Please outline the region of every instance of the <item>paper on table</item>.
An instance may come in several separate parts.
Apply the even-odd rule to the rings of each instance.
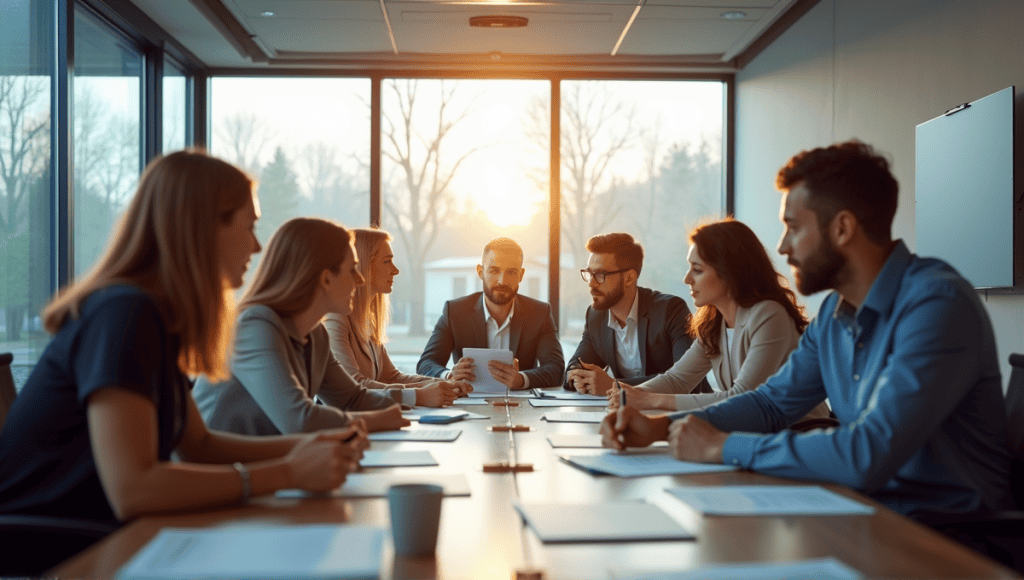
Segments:
[[[479,392],[475,391],[468,394],[466,398],[476,399],[487,398],[491,399],[510,398],[532,398],[536,397],[532,390],[525,390],[511,391],[511,390],[507,392],[503,391],[501,393],[485,392]]]
[[[791,580],[811,578],[823,580],[859,580],[862,576],[856,571],[835,558],[820,558],[793,562],[763,562],[715,565],[683,571],[642,573],[634,572],[627,573],[613,572],[613,578],[617,580]]]
[[[547,439],[553,448],[602,448],[601,435],[597,433],[556,433],[548,436]],[[652,443],[651,447],[666,447],[668,442],[662,441]]]
[[[408,411],[403,411],[402,416],[411,420],[418,420],[425,415],[433,415],[459,417],[466,420],[475,419],[489,419],[486,415],[468,412],[460,409],[448,408],[435,408],[417,407]]]
[[[542,399],[530,399],[530,404],[535,407],[561,407],[566,406],[589,407],[599,407],[603,408],[608,406],[608,401],[606,398],[594,399],[573,399],[551,398],[544,398]]]
[[[550,543],[616,541],[690,540],[695,537],[655,505],[640,501],[614,501],[610,502],[582,504],[552,503],[522,504],[516,503],[515,507],[542,542]]]
[[[533,391],[536,396],[543,398],[574,400],[596,400],[607,401],[607,398],[603,396],[580,393],[576,391],[568,391],[562,388],[550,389],[534,388]]]
[[[461,397],[454,400],[452,405],[459,406],[486,406],[490,404],[490,403],[482,398],[465,397]]]
[[[398,484],[417,483],[435,484],[443,487],[445,496],[470,496],[470,489],[464,474],[423,474],[400,472],[378,472],[376,473],[353,473],[348,475],[343,486],[330,492],[311,492],[295,489],[280,490],[275,494],[279,498],[312,498],[333,497],[349,499],[377,498],[386,497],[390,486]]]
[[[593,423],[600,423],[607,414],[603,412],[547,412],[541,418],[550,422],[570,422]]]
[[[369,441],[422,441],[453,442],[458,438],[462,431],[461,429],[454,428],[448,428],[428,429],[423,428],[419,429],[406,429],[387,431],[373,432],[368,435]]]
[[[666,490],[701,513],[712,515],[857,515],[874,513],[874,508],[818,486],[723,486],[719,487],[674,487]]]
[[[667,448],[645,449],[638,451],[621,453],[610,450],[600,454],[562,456],[562,459],[591,473],[601,473],[624,477],[633,477],[663,475],[672,475],[728,471],[735,470],[735,467],[726,465],[685,462],[676,459],[668,453]]]
[[[487,365],[492,359],[509,365],[513,365],[513,354],[511,350],[501,349],[463,348],[463,357],[473,358],[475,380],[471,382],[475,393],[506,394],[507,387],[493,378]]]
[[[399,467],[422,466],[437,466],[438,464],[429,451],[424,450],[412,451],[395,451],[387,450],[381,451],[367,450],[363,452],[363,457],[360,461],[360,466],[364,468],[379,467]]]
[[[179,579],[196,578],[212,579],[217,578],[379,578],[384,529],[362,526],[314,525],[249,527],[236,526],[208,529],[164,528],[117,573],[121,579],[143,578]]]

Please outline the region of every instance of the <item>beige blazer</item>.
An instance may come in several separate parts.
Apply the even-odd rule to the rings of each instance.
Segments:
[[[404,374],[396,368],[390,359],[385,346],[371,341],[362,342],[352,328],[348,316],[330,314],[323,320],[330,339],[331,350],[346,372],[351,375],[359,386],[371,389],[398,389],[423,386],[438,379],[426,376]]]
[[[720,353],[714,357],[708,357],[699,341],[695,341],[679,360],[666,372],[638,385],[640,389],[658,393],[675,393],[677,410],[701,409],[735,395],[755,389],[778,371],[798,344],[800,337],[792,320],[782,305],[773,300],[764,300],[748,308],[741,307],[737,310],[732,342],[728,344],[724,319],[719,341]],[[713,371],[718,383],[712,393],[691,393],[709,371]],[[824,401],[803,419],[820,418],[830,416]]]

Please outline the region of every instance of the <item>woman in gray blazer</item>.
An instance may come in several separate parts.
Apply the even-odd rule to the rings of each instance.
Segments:
[[[389,294],[392,290],[394,277],[400,272],[394,262],[390,234],[380,229],[357,228],[352,231],[355,250],[360,258],[357,268],[367,283],[355,289],[351,312],[347,314],[335,313],[328,314],[324,322],[330,339],[331,350],[344,369],[363,387],[371,389],[397,390],[403,404],[433,407],[449,406],[455,398],[473,389],[465,382],[454,383],[427,376],[403,373],[394,366],[384,345],[387,341],[386,329],[390,316]]]
[[[684,281],[690,286],[696,312],[691,321],[691,332],[695,338],[693,344],[668,371],[634,387],[619,384],[626,392],[627,404],[642,409],[685,410],[700,409],[730,397],[756,388],[779,369],[796,347],[807,320],[792,291],[785,285],[784,278],[774,268],[766,251],[752,230],[741,222],[729,218],[697,227],[690,233],[689,268]],[[717,383],[712,393],[691,393],[709,371],[713,371]],[[804,418],[815,419],[829,416],[829,408],[823,402]],[[618,389],[608,395],[613,405],[618,405]]]
[[[327,332],[320,320],[330,313],[349,314],[354,290],[364,282],[356,267],[357,257],[347,230],[331,221],[312,218],[295,218],[285,223],[272,237],[250,288],[243,297],[236,327],[230,379],[215,384],[200,376],[192,393],[202,414],[210,427],[242,434],[269,435],[305,432],[344,426],[360,418],[369,431],[397,429],[410,423],[401,416],[400,402],[386,393],[361,388],[332,355]]]

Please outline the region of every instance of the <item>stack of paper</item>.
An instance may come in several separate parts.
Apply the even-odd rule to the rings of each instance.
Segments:
[[[610,450],[604,453],[587,455],[567,455],[560,458],[591,473],[613,475],[621,477],[631,477],[665,475],[675,475],[727,471],[736,470],[733,466],[715,464],[695,463],[677,460],[667,452],[667,448],[656,448],[622,453]]]
[[[550,422],[571,422],[594,423],[600,423],[607,414],[603,412],[547,412],[541,418]]]
[[[588,407],[599,407],[604,408],[608,406],[608,402],[606,398],[592,399],[574,399],[552,398],[544,398],[542,399],[530,399],[530,405],[536,407],[558,407],[565,406]]]
[[[429,451],[424,450],[416,451],[380,451],[368,450],[363,452],[363,457],[360,461],[360,466],[364,468],[382,467],[438,466],[438,464]]]
[[[737,564],[727,564],[704,567],[683,571],[647,573],[613,573],[615,580],[789,580],[806,579],[827,580],[860,580],[861,574],[834,558],[821,558],[794,562],[761,562]]]
[[[709,515],[734,515],[738,516],[761,515],[865,515],[874,513],[874,508],[818,486],[779,486],[676,487],[665,490],[702,513]]]
[[[382,545],[384,530],[373,527],[325,525],[234,527],[203,529],[165,528],[119,571],[118,577],[123,579],[260,578],[336,578],[355,579],[378,578],[380,574]]]
[[[280,490],[276,493],[276,497],[284,499],[332,497],[350,499],[379,498],[387,496],[388,488],[393,485],[415,483],[437,484],[443,488],[445,496],[470,496],[469,484],[463,474],[418,474],[387,472],[377,473],[354,473],[348,475],[343,486],[330,492],[310,492],[296,489]]]
[[[445,442],[452,442],[456,440],[462,432],[462,429],[452,428],[439,428],[437,429],[407,429],[388,431],[373,432],[368,435],[369,441],[422,441]]]
[[[579,504],[552,503],[548,504],[516,504],[515,508],[543,543],[613,541],[689,540],[695,538],[655,505],[639,501],[616,501],[603,503]]]

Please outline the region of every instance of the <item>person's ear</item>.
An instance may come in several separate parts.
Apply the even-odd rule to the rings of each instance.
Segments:
[[[636,286],[638,279],[638,275],[635,269],[630,269],[623,273],[625,280],[626,286]]]
[[[859,226],[856,216],[850,210],[840,210],[833,218],[829,228],[829,234],[833,245],[837,247],[841,247],[852,241]]]
[[[331,282],[330,272],[328,269],[324,269],[321,273],[319,277],[320,285],[325,289],[329,287]]]
[[[482,280],[484,279],[483,272],[483,266],[479,264],[476,266],[476,270],[479,278]]]

